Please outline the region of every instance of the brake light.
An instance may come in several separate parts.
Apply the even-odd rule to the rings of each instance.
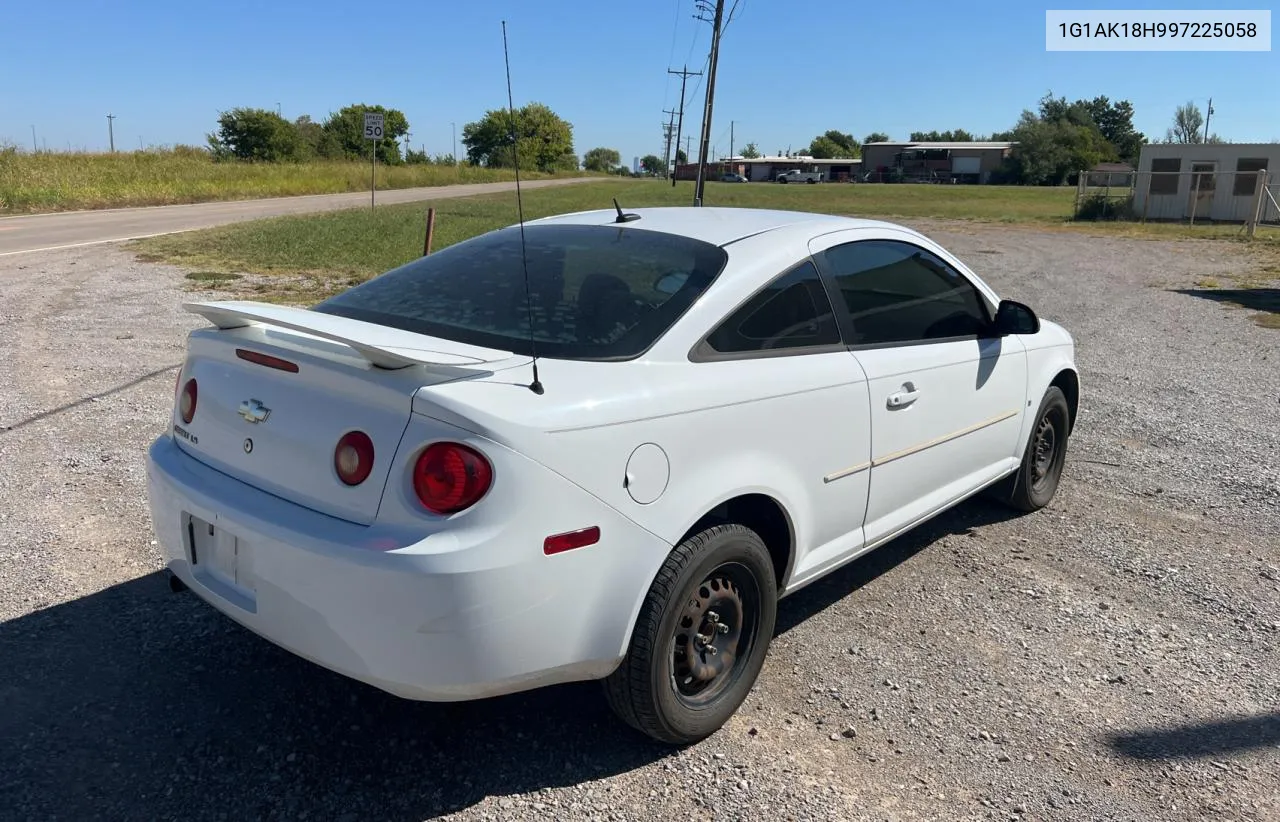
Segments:
[[[187,381],[183,387],[181,393],[179,400],[179,410],[181,418],[185,424],[190,424],[195,416],[198,394],[196,379],[192,378]]]
[[[469,508],[481,499],[492,485],[493,475],[492,465],[481,453],[467,446],[456,443],[438,442],[427,447],[417,459],[413,472],[413,486],[419,500],[429,511],[439,514],[453,514]]]
[[[363,482],[371,473],[374,461],[374,446],[369,436],[361,431],[351,431],[341,437],[335,449],[334,458],[334,466],[339,479],[347,485],[354,486]]]
[[[254,351],[243,349],[236,349],[236,356],[243,360],[275,369],[298,374],[299,368],[296,363],[274,356]]]

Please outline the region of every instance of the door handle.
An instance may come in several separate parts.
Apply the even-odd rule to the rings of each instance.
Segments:
[[[913,383],[908,382],[903,385],[902,390],[890,395],[887,401],[888,408],[899,408],[908,406],[916,401],[919,396],[919,392],[915,387]]]

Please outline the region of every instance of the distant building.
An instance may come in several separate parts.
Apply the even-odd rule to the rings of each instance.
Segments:
[[[991,141],[981,142],[889,142],[865,143],[862,148],[862,168],[864,179],[873,182],[923,181],[934,182],[985,184],[1001,165],[1016,143]]]
[[[1273,196],[1280,196],[1274,185],[1280,178],[1280,143],[1176,144],[1161,143],[1144,145],[1140,153],[1133,205],[1137,215],[1153,220],[1178,220],[1189,219],[1234,222],[1248,221],[1257,201],[1259,170],[1267,170]],[[1263,193],[1260,219],[1271,222],[1278,218],[1276,205]]]
[[[723,174],[732,173],[740,174],[752,182],[773,181],[778,174],[794,169],[822,172],[824,181],[833,182],[853,181],[860,172],[862,161],[858,159],[819,159],[807,156],[765,156],[757,158],[729,157],[707,165],[707,179],[719,179]],[[696,180],[697,163],[677,165],[675,173],[678,180]]]
[[[1089,172],[1087,179],[1087,185],[1091,187],[1129,187],[1133,186],[1134,167],[1126,163],[1118,163],[1106,162],[1095,165]]]

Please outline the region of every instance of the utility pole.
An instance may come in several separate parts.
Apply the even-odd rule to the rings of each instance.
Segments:
[[[115,151],[114,146],[113,125],[113,121],[116,116],[109,113],[107,116],[109,128],[109,138],[110,150],[113,154]]]
[[[674,180],[674,175],[671,171],[671,146],[674,129],[675,116],[676,112],[673,110],[665,110],[662,112],[670,115],[670,119],[668,123],[663,123],[665,137],[664,162],[664,173]]]
[[[456,122],[450,124],[451,125],[453,136],[453,157],[455,161],[455,166],[459,164],[459,160],[457,152],[456,123]]]
[[[36,135],[36,128],[33,123],[31,126],[32,131],[33,143],[33,153],[38,153],[39,151]]]
[[[730,138],[730,143],[729,156],[731,159],[734,155],[734,129],[735,121],[731,121]]]
[[[718,62],[718,55],[724,8],[724,0],[715,0],[714,15],[712,22],[712,36],[702,129],[694,204],[700,207],[702,203],[705,183],[707,158],[712,122],[714,89]],[[708,10],[709,0],[696,0],[699,11],[704,13]]]
[[[1209,120],[1213,113],[1212,98],[1209,98],[1207,111],[1204,126],[1204,136],[1202,142],[1207,143],[1209,132]]]
[[[682,132],[683,112],[685,101],[685,90],[687,78],[691,76],[701,76],[702,72],[689,72],[686,64],[681,71],[676,71],[669,69],[667,73],[680,75],[682,79],[681,84],[681,96],[675,143],[678,151],[679,149]],[[671,183],[674,188],[676,184],[675,175],[672,175]],[[689,159],[689,151],[686,147],[686,164]]]

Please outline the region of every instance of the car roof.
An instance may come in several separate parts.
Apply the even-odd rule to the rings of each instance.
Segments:
[[[684,236],[721,246],[778,228],[809,226],[815,235],[840,229],[902,227],[881,221],[796,211],[752,208],[692,206],[640,208],[624,208],[624,213],[639,215],[639,219],[620,224],[630,228],[658,231]],[[617,210],[601,209],[553,216],[531,221],[527,224],[548,225],[616,225]]]

